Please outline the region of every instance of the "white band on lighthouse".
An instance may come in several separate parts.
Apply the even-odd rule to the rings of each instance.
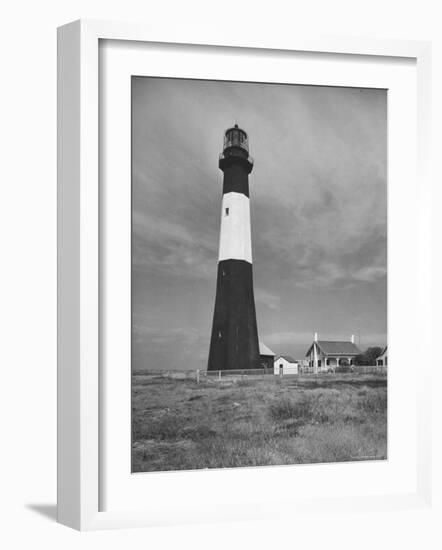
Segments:
[[[252,263],[251,237],[250,220],[250,202],[248,197],[242,193],[232,192],[223,195],[222,205],[220,239],[218,261],[233,259],[242,260]]]

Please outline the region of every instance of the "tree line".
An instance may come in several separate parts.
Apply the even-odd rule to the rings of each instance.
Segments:
[[[376,346],[370,347],[364,352],[356,356],[354,361],[355,365],[366,366],[371,366],[376,365],[376,359],[383,353],[383,348]]]

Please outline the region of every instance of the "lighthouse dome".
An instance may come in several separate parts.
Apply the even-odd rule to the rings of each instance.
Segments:
[[[227,129],[224,134],[224,144],[223,151],[220,155],[219,160],[219,168],[224,171],[224,169],[235,164],[243,165],[248,173],[252,171],[254,160],[249,154],[249,145],[248,134],[236,124],[234,126]]]
[[[235,123],[234,127],[229,128],[225,131],[224,140],[224,150],[225,150],[231,147],[238,147],[248,152],[249,150],[248,137],[246,132],[240,128]]]

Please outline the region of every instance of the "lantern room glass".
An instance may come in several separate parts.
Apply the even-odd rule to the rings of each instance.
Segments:
[[[245,131],[242,130],[236,126],[234,128],[230,128],[225,132],[224,141],[224,149],[231,147],[239,147],[248,151],[248,137]]]

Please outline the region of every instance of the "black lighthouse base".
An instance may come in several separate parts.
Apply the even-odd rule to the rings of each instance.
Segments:
[[[208,371],[221,370],[248,369],[259,368],[259,347],[253,287],[252,263],[242,260],[229,259],[219,262],[218,269],[216,297],[208,364]]]

